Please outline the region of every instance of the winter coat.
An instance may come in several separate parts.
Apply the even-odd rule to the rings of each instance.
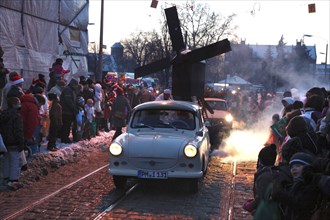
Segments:
[[[62,114],[65,115],[69,115],[75,117],[78,111],[77,109],[76,102],[76,97],[77,95],[75,89],[72,87],[71,82],[70,82],[68,86],[64,87],[60,97],[60,101],[62,108]]]
[[[25,94],[20,97],[21,103],[21,111],[23,123],[24,138],[27,140],[31,139],[34,133],[35,128],[40,124],[40,117],[39,108],[35,99],[33,95],[31,94]]]
[[[51,68],[48,70],[52,73],[50,74],[51,76],[52,77],[58,80],[59,79],[63,78],[64,75],[70,72],[70,70],[67,70],[63,69],[62,65],[61,64],[57,64],[55,65]]]
[[[101,85],[97,83],[95,86],[94,103],[95,110],[96,112],[100,112],[102,111],[101,104],[103,101],[102,87]]]
[[[286,188],[278,189],[277,190],[273,189],[273,199],[281,203],[285,208],[285,215],[284,219],[289,220],[305,220],[303,219],[309,220],[315,211],[317,203],[317,198],[319,194],[319,190],[315,184],[311,182],[308,182],[302,178],[296,178],[291,186]]]
[[[19,151],[23,150],[24,146],[24,141],[23,126],[22,117],[18,109],[10,108],[5,110],[0,114],[0,132],[2,136],[4,143],[7,148],[8,151]]]
[[[82,130],[84,122],[85,122],[85,111],[83,107],[79,107],[78,110],[78,112],[76,116],[77,126],[77,130],[80,131]]]
[[[91,122],[90,123],[94,121],[95,119],[95,110],[94,106],[90,107],[88,104],[85,104],[86,117],[87,121]]]
[[[5,86],[7,81],[6,80],[6,76],[9,72],[5,67],[4,69],[4,65],[0,63],[0,89],[3,89]]]
[[[49,116],[52,124],[56,125],[54,126],[58,126],[62,125],[62,107],[59,102],[58,100],[53,100],[51,106],[51,108],[49,112]]]
[[[8,81],[2,90],[1,97],[1,106],[0,106],[2,110],[3,110],[7,109],[8,105],[7,107],[7,95],[12,85],[12,83],[10,80],[9,83]]]
[[[131,107],[128,100],[125,96],[119,94],[113,103],[111,113],[113,126],[116,127],[125,127],[126,125],[126,120],[131,110]]]

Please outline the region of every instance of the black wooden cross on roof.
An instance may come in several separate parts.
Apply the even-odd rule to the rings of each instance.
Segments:
[[[177,11],[175,6],[165,9],[166,17],[173,49],[176,53],[176,55],[172,60],[168,57],[162,59],[137,68],[135,70],[135,78],[139,78],[169,67],[172,65],[172,94],[175,100],[193,101],[190,99],[194,96],[198,99],[203,99],[204,95],[205,73],[205,63],[203,60],[231,51],[230,42],[226,39],[192,51],[187,51],[184,42],[178,17]]]

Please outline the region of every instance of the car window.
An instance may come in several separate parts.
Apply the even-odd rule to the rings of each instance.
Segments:
[[[195,116],[194,112],[183,110],[166,110],[162,109],[160,110],[149,109],[145,110],[136,111],[133,116],[131,126],[133,128],[147,127],[158,128],[176,128],[181,129],[194,130],[196,125],[195,124]]]
[[[227,107],[226,102],[220,101],[207,101],[207,102],[211,107],[213,110],[220,110],[227,111]]]

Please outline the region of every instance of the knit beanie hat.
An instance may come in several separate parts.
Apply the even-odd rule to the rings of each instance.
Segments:
[[[307,124],[306,121],[303,116],[294,116],[289,122],[287,128],[287,132],[290,137],[294,137],[297,136],[302,133],[306,133],[308,130]]]
[[[311,165],[314,159],[314,158],[311,154],[303,152],[297,152],[299,153],[295,153],[291,158],[289,164],[291,165],[295,163],[299,163],[305,165]]]
[[[275,164],[277,154],[276,150],[276,146],[275,144],[271,144],[266,146],[261,149],[258,155],[258,161],[264,166],[271,166]]]

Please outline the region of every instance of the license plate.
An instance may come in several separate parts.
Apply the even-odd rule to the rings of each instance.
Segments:
[[[157,171],[150,171],[142,170],[138,170],[138,178],[151,179],[167,179],[168,175],[167,176],[167,172]]]

